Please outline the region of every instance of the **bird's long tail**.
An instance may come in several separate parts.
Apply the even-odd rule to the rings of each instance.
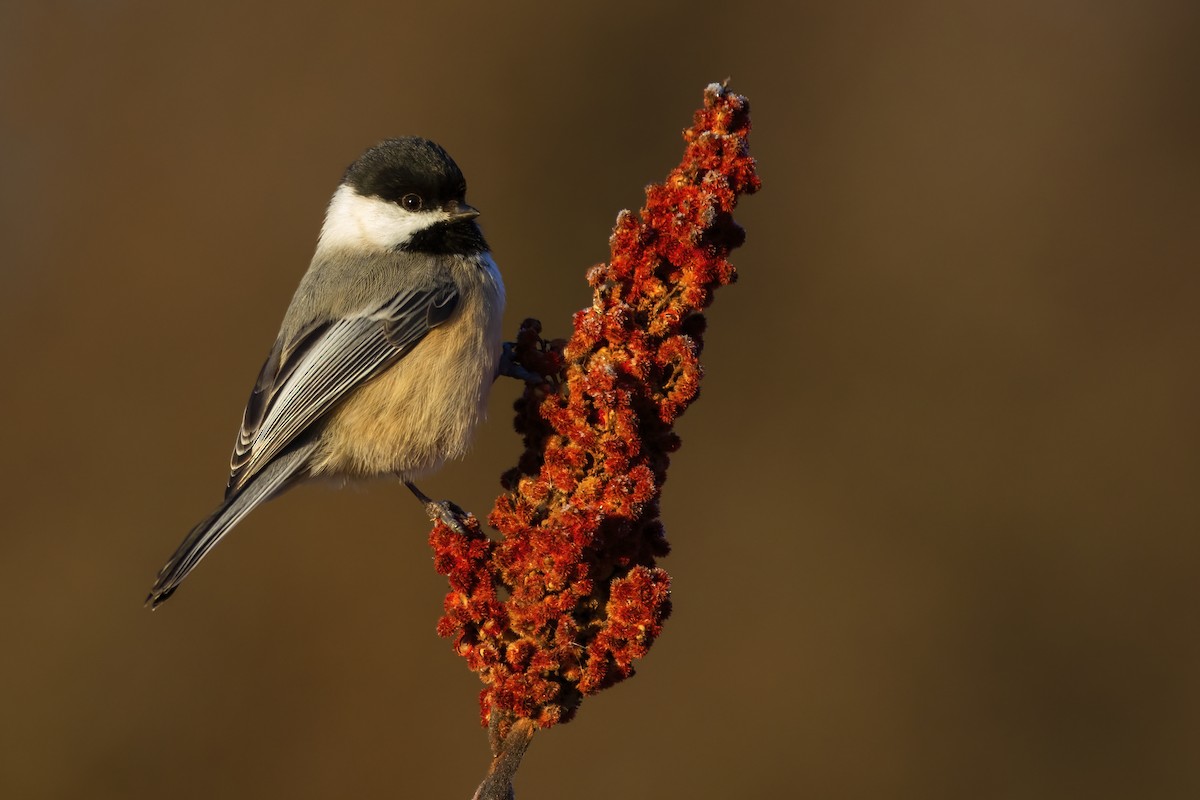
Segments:
[[[302,473],[313,448],[311,444],[288,451],[278,456],[245,486],[228,497],[216,511],[192,529],[160,571],[146,601],[153,608],[166,601],[201,560],[223,537],[232,528],[257,506],[288,488]]]

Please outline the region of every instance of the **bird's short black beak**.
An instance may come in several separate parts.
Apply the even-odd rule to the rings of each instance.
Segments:
[[[445,206],[445,210],[449,213],[449,217],[451,221],[458,221],[474,219],[479,216],[480,212],[473,207],[462,202],[454,201]]]

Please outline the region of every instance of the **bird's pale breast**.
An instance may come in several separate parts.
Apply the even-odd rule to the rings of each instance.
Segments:
[[[501,343],[500,321],[503,305],[503,290],[493,266],[465,285],[458,309],[452,319],[433,330],[407,355],[391,368],[356,391],[332,413],[312,462],[312,475],[367,477],[393,473],[408,481],[441,465],[446,459],[460,457],[468,451],[475,426],[484,418],[488,392],[495,376]]]

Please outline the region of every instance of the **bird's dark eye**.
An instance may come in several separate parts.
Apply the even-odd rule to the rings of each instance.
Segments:
[[[414,193],[410,193],[402,196],[400,203],[402,207],[409,211],[417,211],[421,209],[423,204],[422,198],[418,195]]]

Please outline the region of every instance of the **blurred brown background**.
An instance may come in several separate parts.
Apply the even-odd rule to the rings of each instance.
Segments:
[[[752,100],[763,191],[739,208],[749,243],[735,255],[743,279],[713,306],[704,397],[682,422],[683,443],[665,497],[676,613],[636,679],[585,702],[577,721],[537,737],[518,779],[518,798],[1200,797],[1200,640],[1197,636],[1200,178],[1200,14],[1195,3],[697,3],[614,3],[569,9],[539,3],[183,3],[7,0],[0,7],[0,184],[5,519],[0,551],[0,798],[469,797],[487,763],[486,735],[477,727],[476,678],[433,632],[446,583],[432,571],[422,511],[401,487],[303,488],[254,513],[158,613],[140,606],[155,572],[191,525],[219,499],[241,406],[313,246],[327,200],[347,163],[380,137],[418,132],[444,143],[463,167],[509,287],[509,330],[529,314],[565,333],[570,312],[589,301],[582,270],[605,257],[612,219],[673,165],[705,83],[727,77]],[[520,447],[508,428],[515,385],[500,383],[473,458],[427,481],[426,490],[483,513]]]

